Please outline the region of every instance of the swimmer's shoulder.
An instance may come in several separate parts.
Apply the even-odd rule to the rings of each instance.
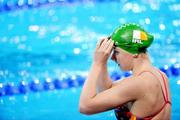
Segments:
[[[119,89],[123,88],[124,90],[122,91],[126,91],[127,95],[134,96],[135,99],[136,97],[136,100],[140,98],[141,98],[141,97],[144,93],[144,87],[143,83],[144,84],[142,80],[139,76],[131,76],[115,81],[112,86],[113,87],[119,87]]]
[[[135,83],[133,82],[141,83],[146,82],[141,80],[145,79],[149,79],[150,77],[145,74],[144,75],[138,76],[131,76],[121,79],[120,79],[116,81],[114,81],[112,86],[116,86],[119,85],[124,82],[131,82]]]
[[[133,92],[134,90],[137,91],[143,91],[138,94],[142,94],[140,93],[144,94],[147,90],[148,92],[147,88],[151,88],[152,87],[156,84],[158,85],[158,82],[155,82],[154,84],[154,76],[150,75],[152,74],[146,73],[144,73],[138,76],[131,76],[118,80],[114,82],[113,83],[112,87],[119,86],[119,87],[123,86],[131,86],[131,88],[129,87],[129,90],[130,88]]]

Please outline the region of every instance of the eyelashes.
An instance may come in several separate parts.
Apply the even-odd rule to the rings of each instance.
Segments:
[[[119,51],[114,50],[114,54],[117,55],[119,54]]]

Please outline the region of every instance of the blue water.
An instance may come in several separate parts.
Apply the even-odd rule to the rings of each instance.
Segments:
[[[80,88],[76,88],[74,89],[65,90],[53,91],[43,92],[39,94],[40,93],[34,93],[22,96],[8,97],[3,98],[3,102],[4,102],[0,109],[1,113],[1,119],[6,120],[13,120],[11,119],[23,120],[21,119],[28,120],[40,119],[47,120],[51,118],[51,119],[56,120],[60,119],[65,120],[69,120],[75,118],[79,120],[83,120],[85,119],[89,120],[96,119],[105,120],[107,119],[112,120],[116,119],[112,111],[91,116],[87,116],[83,115],[78,112],[78,101],[80,93]]]
[[[46,5],[34,8],[26,8],[9,11],[4,11],[0,13],[0,84],[12,83],[17,84],[23,80],[29,82],[35,79],[42,81],[46,78],[60,78],[65,72],[69,75],[80,74],[86,74],[92,61],[94,47],[99,37],[110,35],[115,28],[123,23],[132,22],[138,23],[143,26],[146,30],[151,32],[155,36],[155,40],[151,47],[148,51],[154,65],[160,67],[166,65],[170,66],[176,63],[180,63],[180,52],[179,48],[180,42],[180,9],[178,0],[155,1],[149,2],[143,1],[131,1],[125,0],[121,2],[115,1],[111,2],[107,1],[95,2],[75,2],[60,4]],[[40,119],[45,120],[51,118],[55,120],[58,119],[67,120],[75,118],[79,120],[115,120],[115,117],[112,111],[102,113],[91,116],[87,116],[83,115],[78,112],[78,103],[81,87],[82,86],[66,89],[39,92],[35,93],[31,92],[24,95],[2,96],[0,98],[0,119],[5,120],[35,120]],[[178,92],[180,89],[180,76],[169,76],[172,95],[172,100],[173,104],[172,109],[172,120],[178,120],[180,117],[180,104],[179,106],[180,96]],[[117,65],[111,61],[108,62],[109,71],[120,71]]]

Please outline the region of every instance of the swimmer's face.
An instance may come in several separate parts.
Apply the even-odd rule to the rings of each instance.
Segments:
[[[111,59],[115,61],[120,67],[121,69],[126,71],[127,70],[131,70],[132,69],[133,59],[133,55],[129,53],[118,47],[114,47],[114,49]]]

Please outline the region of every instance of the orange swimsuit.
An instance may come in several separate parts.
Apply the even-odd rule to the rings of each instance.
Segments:
[[[165,94],[161,85],[162,91],[162,92],[164,99],[165,103],[164,104],[161,108],[160,110],[159,110],[155,113],[149,116],[142,118],[139,117],[131,113],[127,107],[121,106],[115,109],[115,114],[117,119],[120,120],[150,120],[162,111],[166,105],[166,104],[170,104],[171,106],[171,103],[168,99],[168,95],[167,88],[165,83],[165,79],[161,72],[158,70],[158,71],[161,75],[161,76],[163,79],[164,84],[165,88]],[[155,74],[149,71],[144,71],[139,74],[139,75],[143,73],[144,72],[149,72],[157,78]]]

